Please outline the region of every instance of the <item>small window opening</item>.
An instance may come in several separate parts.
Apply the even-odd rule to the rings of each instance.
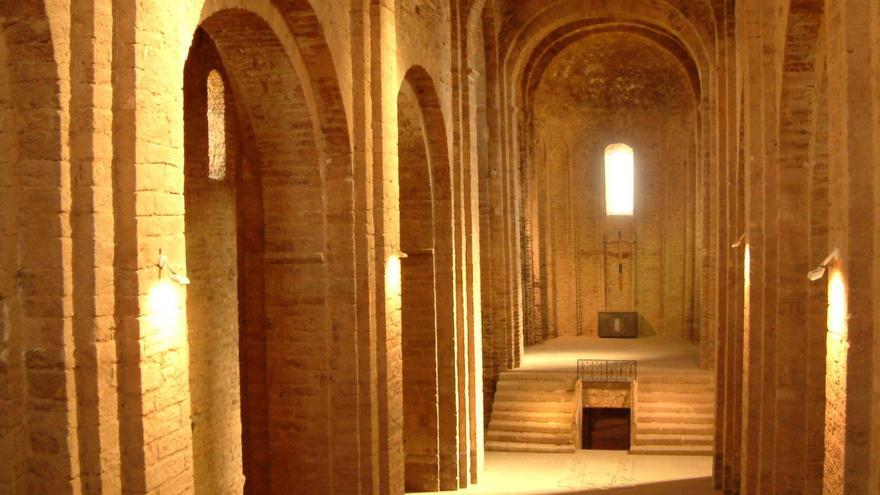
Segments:
[[[610,216],[632,216],[634,212],[634,156],[633,149],[625,144],[612,144],[605,149],[605,182],[606,204],[606,214]]]
[[[208,132],[208,151],[209,155],[208,172],[209,179],[216,180],[224,180],[226,175],[226,114],[225,87],[222,77],[215,69],[209,73],[207,81],[207,110]]]

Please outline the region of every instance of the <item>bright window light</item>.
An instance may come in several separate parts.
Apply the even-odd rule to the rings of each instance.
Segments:
[[[207,81],[207,106],[209,161],[209,178],[213,180],[223,180],[226,175],[226,123],[225,119],[226,113],[225,88],[222,76],[214,69],[209,73]]]
[[[632,216],[634,212],[634,154],[632,148],[624,144],[612,144],[605,149],[605,175],[606,213],[610,216]]]

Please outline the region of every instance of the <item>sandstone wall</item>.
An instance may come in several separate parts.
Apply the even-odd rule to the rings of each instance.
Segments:
[[[637,310],[640,315],[640,334],[685,339],[695,338],[693,307],[694,258],[693,229],[695,201],[689,178],[694,176],[695,98],[686,72],[673,55],[648,39],[626,34],[599,34],[566,46],[545,69],[533,98],[534,153],[527,167],[535,167],[532,202],[534,239],[543,248],[535,264],[541,276],[535,278],[550,305],[540,308],[552,335],[598,335],[597,313],[606,310]],[[629,218],[606,215],[605,147],[622,142],[634,149],[634,179],[635,215]],[[614,245],[620,234],[625,241],[636,240],[636,248]]]

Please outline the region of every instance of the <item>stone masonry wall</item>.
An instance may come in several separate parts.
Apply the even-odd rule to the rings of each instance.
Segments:
[[[219,56],[209,36],[203,31],[198,31],[184,74],[185,134],[185,191],[187,258],[187,275],[196,282],[188,288],[187,309],[190,356],[190,384],[192,400],[193,455],[207,462],[194,464],[195,487],[198,493],[232,493],[242,491],[244,482],[242,462],[242,437],[239,326],[238,228],[236,192],[241,159],[239,130],[235,100]],[[223,150],[217,154],[222,160],[223,179],[210,178],[209,142],[215,140],[222,142]],[[218,91],[225,102],[224,112],[210,117],[219,120],[219,129],[209,126],[209,91]],[[212,73],[220,76],[218,87],[209,87],[209,77]],[[222,139],[212,136],[212,132],[223,133]]]
[[[694,201],[686,178],[693,174],[694,96],[685,71],[671,54],[647,39],[625,34],[596,34],[565,47],[545,69],[533,98],[535,140],[531,165],[538,172],[532,201],[537,203],[538,218],[533,219],[545,249],[540,256],[541,288],[551,294],[542,299],[555,301],[551,307],[541,309],[554,335],[598,335],[597,316],[599,311],[636,309],[641,316],[640,334],[690,339],[695,337],[692,309],[693,273],[688,262],[694,258],[694,247],[686,233],[693,228]],[[611,218],[605,214],[604,154],[606,146],[622,142],[634,148],[634,181],[635,215],[631,218]],[[615,241],[620,229],[623,240],[637,240],[635,259],[630,245],[603,247],[603,240]],[[625,270],[618,276],[618,262]],[[635,293],[634,307],[631,292]]]

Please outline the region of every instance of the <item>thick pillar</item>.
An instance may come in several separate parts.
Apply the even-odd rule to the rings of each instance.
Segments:
[[[169,279],[167,271],[161,274],[156,265],[161,251],[171,263],[179,267],[185,263],[183,185],[183,102],[179,80],[167,74],[182,74],[181,37],[189,38],[191,34],[168,29],[165,19],[181,16],[181,5],[158,1],[137,2],[121,0],[114,3],[114,155],[114,178],[116,222],[115,264],[116,296],[116,327],[118,336],[120,408],[120,439],[123,493],[144,493],[158,491],[180,492],[193,490],[192,445],[184,289]],[[160,126],[156,118],[159,114],[165,117]]]
[[[871,66],[871,45],[864,41],[871,38],[871,15],[866,2],[858,0],[829,1],[825,2],[828,81],[829,178],[830,216],[829,246],[841,248],[841,261],[828,272],[835,282],[830,284],[826,363],[826,397],[824,490],[826,494],[855,494],[876,492],[878,480],[871,477],[870,446],[877,421],[871,416],[874,401],[873,380],[873,362],[874,331],[873,312],[875,293],[873,289],[874,248],[873,244],[874,218],[865,208],[874,202],[873,175],[876,165],[873,142],[874,135],[872,106],[874,73]]]

